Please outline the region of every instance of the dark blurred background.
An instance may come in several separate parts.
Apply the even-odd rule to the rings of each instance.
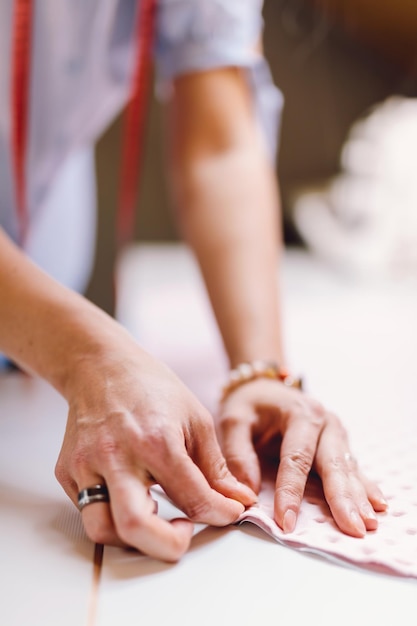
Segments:
[[[417,0],[283,0],[265,0],[264,8],[265,28],[264,48],[275,82],[284,94],[285,103],[277,168],[281,187],[285,243],[289,245],[300,245],[291,217],[291,198],[300,188],[329,178],[338,172],[340,151],[351,124],[376,104],[392,94],[417,96]],[[106,310],[112,310],[112,273],[115,253],[114,228],[120,146],[121,122],[119,118],[107,131],[97,146],[97,162],[99,213],[99,234],[95,268],[87,296]],[[148,121],[146,152],[138,203],[136,238],[141,241],[174,241],[178,239],[171,213],[164,175],[161,109],[153,98]]]

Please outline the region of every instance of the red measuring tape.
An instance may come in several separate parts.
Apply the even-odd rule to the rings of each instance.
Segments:
[[[126,109],[123,131],[116,233],[118,248],[126,243],[133,236],[136,197],[138,192],[144,141],[144,131],[149,91],[156,12],[156,0],[141,0],[137,12],[135,31],[137,49],[129,100]],[[12,52],[12,78],[11,101],[12,120],[11,149],[16,191],[16,201],[19,230],[19,242],[24,247],[28,234],[29,220],[26,177],[29,111],[29,95],[30,83],[33,15],[35,0],[15,0],[14,5]]]
[[[144,132],[149,95],[150,77],[152,65],[152,56],[155,28],[156,6],[156,0],[141,0],[136,27],[137,60],[135,64],[130,98],[126,108],[122,141],[121,169],[117,216],[117,243],[119,248],[132,238],[134,229],[135,201],[137,197],[142,163],[143,149],[145,142]]]
[[[16,194],[16,205],[19,231],[18,236],[20,244],[24,246],[28,231],[28,218],[26,184],[26,161],[28,126],[29,103],[30,63],[31,51],[32,17],[33,5],[31,0],[16,0],[14,7],[14,17],[12,47],[12,74],[11,97],[12,125],[12,162],[14,170]]]

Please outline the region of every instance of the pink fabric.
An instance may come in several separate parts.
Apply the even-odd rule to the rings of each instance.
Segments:
[[[415,459],[417,447],[417,421],[412,414],[399,420],[397,415],[387,412],[392,416],[378,423],[378,430],[363,422],[357,430],[352,426],[355,443],[354,451],[364,472],[378,483],[389,503],[388,512],[378,515],[379,526],[377,531],[367,533],[364,538],[353,538],[342,533],[335,525],[317,479],[311,479],[308,484],[297,525],[293,533],[285,535],[273,520],[273,481],[264,483],[258,504],[241,515],[240,523],[249,522],[256,524],[279,542],[296,549],[317,553],[326,558],[335,559],[354,566],[390,574],[417,578],[417,463]],[[171,366],[210,410],[214,411],[217,403],[216,395],[225,379],[225,361],[220,341],[204,293],[196,286],[171,284],[162,289],[143,293],[135,313],[142,344]]]
[[[323,494],[320,481],[314,478],[309,480],[295,531],[285,535],[273,520],[273,481],[264,482],[258,504],[242,514],[240,522],[253,522],[278,541],[291,547],[320,554],[325,557],[339,560],[353,565],[386,573],[417,578],[417,495],[415,486],[417,482],[417,465],[415,461],[417,446],[417,427],[409,432],[398,432],[395,436],[382,434],[371,446],[365,444],[360,454],[361,465],[369,476],[377,476],[380,485],[389,503],[387,512],[377,514],[379,526],[376,531],[368,532],[364,538],[356,538],[345,535],[338,529],[333,520]]]

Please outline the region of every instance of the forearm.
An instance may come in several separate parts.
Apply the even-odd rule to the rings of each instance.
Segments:
[[[0,349],[24,368],[37,374],[49,381],[65,397],[68,393],[69,383],[89,358],[92,361],[121,340],[127,334],[108,316],[84,298],[60,285],[44,273],[24,256],[0,230]]]
[[[279,244],[278,237],[277,204],[270,175],[264,162],[255,154],[242,151],[238,153],[216,157],[198,165],[194,171],[188,173],[181,202],[181,220],[185,237],[197,255],[229,357],[232,365],[257,358],[273,358],[283,360],[280,307],[278,289]]]
[[[234,112],[236,124],[234,129],[205,136],[196,150],[176,149],[174,184],[175,200],[182,232],[198,258],[228,355],[232,366],[246,360],[272,358],[284,362],[279,286],[279,264],[281,252],[281,235],[278,190],[274,172],[258,133],[252,114],[243,102],[239,112],[239,105],[242,101],[238,95]],[[186,131],[193,132],[183,121],[181,141],[187,143]]]

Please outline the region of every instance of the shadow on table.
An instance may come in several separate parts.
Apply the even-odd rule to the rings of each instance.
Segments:
[[[22,522],[26,528],[25,537],[28,538],[33,532],[33,539],[38,545],[42,544],[47,549],[56,549],[62,554],[77,554],[90,562],[94,544],[89,539],[84,530],[80,514],[71,502],[65,502],[56,498],[24,489],[15,485],[0,483],[0,500],[2,515],[2,531],[8,533],[19,527]]]

